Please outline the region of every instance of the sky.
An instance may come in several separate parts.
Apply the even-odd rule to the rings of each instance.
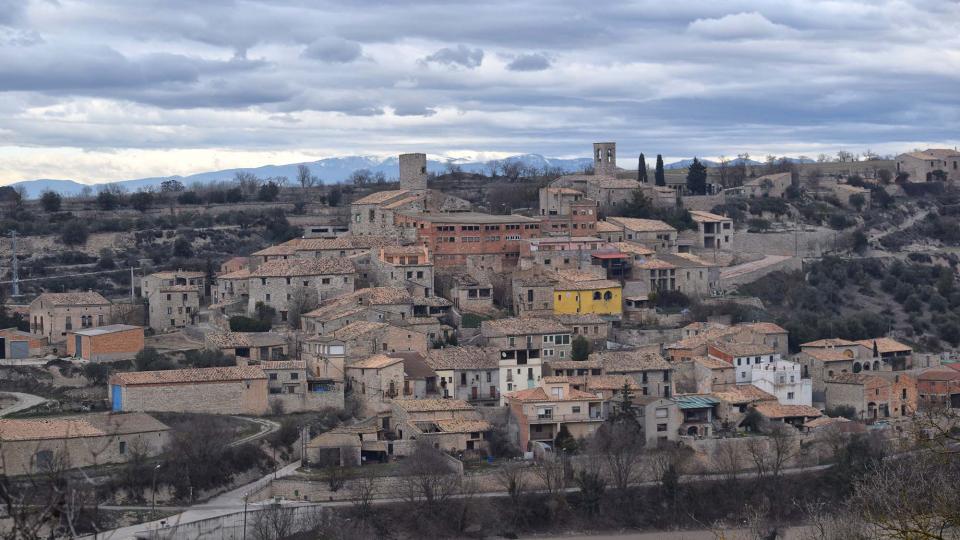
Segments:
[[[956,0],[708,0],[611,2],[547,0],[428,1],[280,0],[269,1],[193,0],[0,0],[0,184],[39,177],[95,182],[295,162],[350,155],[384,156],[413,151],[448,157],[495,157],[534,152],[551,157],[589,157],[593,141],[617,141],[620,166],[633,167],[638,152],[673,159],[693,157],[833,154],[839,150],[893,154],[918,148],[960,146],[960,3]]]

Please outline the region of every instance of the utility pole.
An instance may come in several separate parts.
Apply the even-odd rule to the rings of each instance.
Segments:
[[[15,230],[12,233],[12,297],[20,297],[19,286],[18,266],[17,243],[17,234]]]

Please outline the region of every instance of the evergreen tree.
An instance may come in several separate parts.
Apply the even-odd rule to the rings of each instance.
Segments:
[[[638,176],[637,178],[638,182],[644,183],[644,184],[648,182],[648,175],[645,161],[645,157],[643,153],[640,153],[638,163]]]
[[[688,171],[687,178],[687,188],[690,193],[694,195],[705,195],[707,188],[707,168],[695,157]]]
[[[589,342],[583,335],[579,335],[572,341],[572,346],[571,359],[577,361],[583,361],[588,359],[591,347]]]
[[[658,154],[657,157],[655,169],[655,184],[658,186],[666,186],[665,182],[664,167],[662,155]]]

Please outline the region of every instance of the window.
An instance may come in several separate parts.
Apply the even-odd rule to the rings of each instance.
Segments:
[[[667,430],[667,424],[665,423],[660,423],[658,424],[657,425],[657,432],[666,432]]]
[[[321,278],[321,284],[326,285],[330,284],[330,278]]]
[[[268,303],[271,299],[271,295],[270,293],[266,293],[265,295],[265,299]]]
[[[119,454],[124,455],[126,452],[126,442],[124,441],[120,441],[119,444]]]
[[[791,400],[794,399],[795,395],[795,393],[793,392],[788,392],[787,397],[787,399]]]
[[[572,409],[572,413],[577,414],[581,412],[581,408],[578,406],[573,406]]]
[[[601,300],[602,295],[601,294],[599,291],[595,291],[593,294],[593,300]]]
[[[290,379],[293,380],[299,380],[299,374],[300,373],[294,372],[290,374]]]
[[[466,385],[467,383],[467,375],[464,371],[462,374],[461,372],[460,383],[462,385]]]
[[[277,380],[277,373],[270,373],[269,376],[269,380]]]
[[[666,408],[657,408],[655,411],[655,417],[658,418],[667,418],[668,416],[668,409]]]

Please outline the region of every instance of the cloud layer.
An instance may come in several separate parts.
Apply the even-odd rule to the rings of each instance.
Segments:
[[[960,32],[960,4],[951,0],[782,0],[691,0],[667,7],[651,0],[602,6],[578,1],[497,0],[471,4],[396,1],[375,7],[360,1],[172,0],[74,0],[0,0],[0,184],[35,177],[65,177],[91,181],[192,172],[220,167],[261,165],[279,157],[309,159],[346,154],[391,154],[413,150],[443,155],[538,153],[561,157],[586,155],[593,140],[617,140],[626,167],[640,151],[674,157],[731,155],[739,152],[813,155],[841,150],[893,153],[922,145],[960,145]]]

